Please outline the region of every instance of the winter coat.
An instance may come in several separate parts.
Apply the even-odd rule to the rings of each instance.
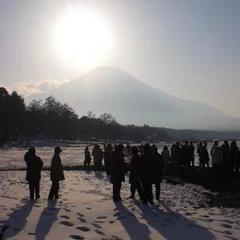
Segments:
[[[84,162],[86,163],[90,163],[91,161],[91,156],[89,151],[87,150],[85,150],[85,158]]]
[[[135,154],[137,155],[132,156],[130,164],[130,171],[129,182],[132,183],[138,183],[142,181],[142,174],[143,170],[142,159],[139,155]]]
[[[211,151],[212,159],[212,163],[213,167],[218,166],[222,166],[224,165],[223,154],[221,148],[217,146],[214,146]]]
[[[165,166],[166,166],[170,165],[171,161],[171,158],[168,150],[163,150],[162,153],[162,158]]]
[[[63,166],[62,165],[60,156],[55,154],[52,159],[50,170],[50,177],[51,181],[61,181],[65,179],[63,170]]]
[[[30,154],[32,153],[27,152],[24,157],[24,159],[27,165],[26,180],[30,182],[31,181],[39,181],[41,178],[41,172],[43,165],[43,163],[40,157],[39,157],[34,154]]]
[[[152,154],[147,153],[146,155],[146,152],[143,156],[143,172],[142,174],[143,182],[148,183],[149,183],[153,182],[153,178],[154,164],[154,158]]]
[[[154,155],[153,160],[152,177],[152,181],[153,183],[157,182],[161,182],[162,180],[164,167],[163,160],[161,154],[157,153],[155,154]]]
[[[110,175],[111,171],[111,164],[113,156],[113,152],[111,151],[106,150],[104,154],[104,164],[107,175]]]
[[[209,154],[207,149],[205,145],[204,147],[203,145],[201,153],[202,155],[202,161],[205,163],[209,162],[210,158],[209,160]]]
[[[113,154],[113,159],[112,159],[110,175],[111,175],[111,183],[121,182],[125,181],[125,175],[127,171],[127,167],[124,161],[124,157],[122,153],[120,152],[116,152],[116,150]]]

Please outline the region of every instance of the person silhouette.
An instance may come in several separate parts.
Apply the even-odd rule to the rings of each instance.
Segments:
[[[50,173],[50,178],[52,182],[52,185],[50,190],[48,199],[51,200],[54,198],[57,199],[59,198],[59,181],[61,181],[65,179],[64,175],[63,168],[61,161],[60,154],[62,151],[62,149],[58,146],[56,146],[54,151],[54,155],[51,162]]]
[[[130,166],[130,174],[129,179],[131,196],[129,197],[135,199],[135,193],[137,189],[140,198],[143,202],[143,197],[142,180],[142,176],[143,168],[142,159],[138,153],[138,148],[135,146],[133,146],[132,149],[132,153],[133,155],[131,159]]]
[[[160,201],[160,192],[162,179],[164,171],[164,165],[162,157],[162,155],[158,153],[158,149],[154,144],[152,147],[153,160],[152,163],[153,164],[152,173],[152,184],[155,186],[156,200]]]
[[[127,168],[124,161],[123,151],[123,147],[121,144],[117,146],[113,154],[113,157],[111,165],[111,182],[113,185],[113,201],[121,201],[122,199],[120,194],[121,188],[121,183],[125,181],[125,173],[127,172]]]
[[[26,163],[27,167],[26,176],[26,180],[27,180],[29,184],[30,200],[33,201],[34,199],[34,194],[35,192],[35,197],[36,199],[40,198],[40,186],[41,172],[43,165],[41,158],[36,155],[36,151],[34,147],[30,147],[29,149],[24,156],[24,159]]]
[[[84,152],[85,157],[84,162],[84,168],[86,169],[90,169],[91,159],[91,155],[87,146],[86,145]]]

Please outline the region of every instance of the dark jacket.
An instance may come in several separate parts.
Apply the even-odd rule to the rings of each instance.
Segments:
[[[147,182],[149,183],[153,182],[153,178],[154,162],[153,155],[149,153],[144,153],[142,160],[143,166],[143,172],[142,176],[143,182]]]
[[[138,183],[142,181],[142,173],[143,169],[142,158],[137,154],[135,155],[133,155],[132,159],[131,157],[130,167],[130,171],[129,182],[132,183]]]
[[[91,163],[91,156],[89,150],[85,149],[84,153],[85,151],[85,158],[84,163]]]
[[[110,171],[111,179],[111,183],[113,183],[125,181],[125,175],[127,171],[127,169],[126,165],[124,161],[124,157],[122,152],[120,151],[116,151],[113,153],[113,157],[111,165],[111,173]]]
[[[29,152],[27,152],[24,157],[24,159],[27,165],[26,180],[29,181],[39,181],[41,178],[41,170],[43,166],[43,163],[40,157],[36,156],[36,155]]]
[[[163,161],[161,154],[157,153],[155,153],[153,159],[152,177],[152,181],[155,182],[161,182],[162,180],[164,170],[164,166]]]
[[[52,159],[50,170],[50,177],[51,181],[61,181],[65,179],[62,165],[60,156],[56,154],[55,154]]]

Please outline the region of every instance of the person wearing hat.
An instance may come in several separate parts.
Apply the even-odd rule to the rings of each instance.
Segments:
[[[33,201],[34,199],[34,193],[36,199],[40,198],[40,193],[39,195],[40,190],[40,186],[41,172],[43,165],[41,158],[36,155],[36,151],[34,147],[30,147],[26,154],[24,155],[24,159],[26,163],[27,166],[26,179],[27,180],[29,184],[30,200]]]
[[[61,181],[65,179],[64,175],[63,168],[61,161],[60,154],[62,151],[62,149],[58,146],[56,146],[54,151],[54,155],[51,162],[50,173],[50,178],[52,182],[52,185],[49,194],[48,199],[50,200],[59,198],[59,181]]]

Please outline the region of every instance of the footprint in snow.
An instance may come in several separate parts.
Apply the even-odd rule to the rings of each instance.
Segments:
[[[60,224],[71,227],[72,226],[74,226],[74,224],[70,222],[66,221],[61,221]]]
[[[83,226],[80,226],[76,227],[76,229],[86,232],[90,231],[91,230],[87,227]]]
[[[69,236],[73,239],[80,240],[82,240],[86,238],[80,235],[73,235]]]

